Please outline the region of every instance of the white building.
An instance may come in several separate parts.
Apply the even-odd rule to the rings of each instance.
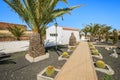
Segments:
[[[58,44],[69,44],[69,39],[71,35],[71,33],[74,33],[75,38],[76,36],[76,41],[79,42],[80,38],[79,34],[79,30],[74,28],[60,27],[59,25],[58,27],[52,26],[53,27],[49,27],[46,31],[46,42],[53,42],[51,43],[56,44],[56,41],[57,40],[57,45]],[[57,36],[57,38],[56,40],[56,34]],[[57,34],[56,33],[57,31]]]

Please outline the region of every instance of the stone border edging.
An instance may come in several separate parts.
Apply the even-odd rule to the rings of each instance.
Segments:
[[[99,68],[95,66],[95,70],[105,73],[109,75],[113,75],[115,72],[114,71],[109,65],[105,64],[108,69],[105,69]]]
[[[39,73],[37,75],[37,80],[53,80],[55,79],[45,76],[41,75],[46,71],[46,68],[44,69]],[[59,72],[60,70],[55,68],[56,69],[54,70]]]
[[[68,60],[70,58],[63,58],[62,55],[58,57],[59,62],[61,60]],[[69,57],[69,56],[68,55],[68,57]]]
[[[35,58],[32,57],[28,54],[25,55],[25,57],[28,61],[32,63],[32,62],[36,62],[49,58],[49,53],[44,54],[46,55],[42,55]]]
[[[103,59],[103,57],[100,52],[99,55],[93,55],[91,56],[99,59]]]

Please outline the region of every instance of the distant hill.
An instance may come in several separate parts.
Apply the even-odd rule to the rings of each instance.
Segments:
[[[16,26],[21,28],[23,30],[27,30],[27,29],[26,25],[16,24],[3,22],[0,22],[0,30],[7,30],[8,27],[12,27]]]

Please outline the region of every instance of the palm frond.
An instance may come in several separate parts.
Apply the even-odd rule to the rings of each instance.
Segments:
[[[61,9],[54,10],[52,16],[54,18],[61,16],[64,14],[68,13],[72,10],[81,6],[72,6],[72,7]]]
[[[20,28],[16,26],[9,26],[8,29],[14,36],[15,37],[18,39],[16,40],[20,40],[20,38],[23,34],[24,36],[24,30],[23,30]]]
[[[70,13],[70,11],[76,8],[81,7],[79,6],[74,6],[67,8],[59,9],[55,9],[57,4],[60,2],[63,2],[67,4],[67,0],[3,0],[20,16],[24,21],[25,21],[30,28],[34,31],[40,32],[40,29],[51,22],[57,17],[59,17],[63,15],[63,14]]]
[[[50,3],[48,7],[50,10],[54,10],[58,2],[62,2],[61,1],[67,4],[68,4],[67,0],[50,0],[52,1],[48,0],[50,1]]]

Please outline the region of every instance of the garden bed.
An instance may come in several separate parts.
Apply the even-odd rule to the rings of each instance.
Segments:
[[[96,70],[104,73],[110,75],[114,75],[114,71],[109,65],[105,64],[106,67],[104,69],[102,68],[98,68],[94,62],[95,70]]]
[[[62,57],[62,55],[58,57],[59,62],[61,60],[68,60],[70,56],[66,57]]]
[[[0,80],[37,80],[37,74],[41,71],[47,66],[52,65],[56,68],[58,69],[62,69],[61,68],[64,64],[66,62],[65,60],[59,61],[58,60],[58,56],[56,52],[54,51],[49,51],[50,56],[49,58],[35,63],[31,63],[25,59],[25,55],[27,54],[27,51],[23,52],[19,52],[11,54],[11,57],[5,59],[7,60],[3,62],[5,63],[2,62],[0,65],[0,73],[1,71],[0,76]],[[66,51],[65,47],[63,50],[64,52],[64,50]]]
[[[103,61],[107,63],[107,64],[111,66],[111,67],[114,71],[115,72],[114,75],[112,75],[110,80],[119,80],[120,78],[120,55],[118,55],[118,58],[112,58],[110,55],[111,52],[112,54],[112,50],[108,51],[104,48],[102,47],[97,47],[97,50],[101,53],[103,57]],[[98,71],[97,72],[98,78],[99,80],[103,80],[103,78],[106,74],[102,72]]]
[[[59,69],[55,69],[54,75],[50,76],[47,76],[45,72],[46,71],[46,67],[44,70],[40,72],[37,76],[37,80],[54,80],[54,79],[59,71],[61,71]]]
[[[93,55],[92,53],[92,57],[100,59],[103,59],[103,55],[102,57],[101,53],[98,53],[98,55]]]

